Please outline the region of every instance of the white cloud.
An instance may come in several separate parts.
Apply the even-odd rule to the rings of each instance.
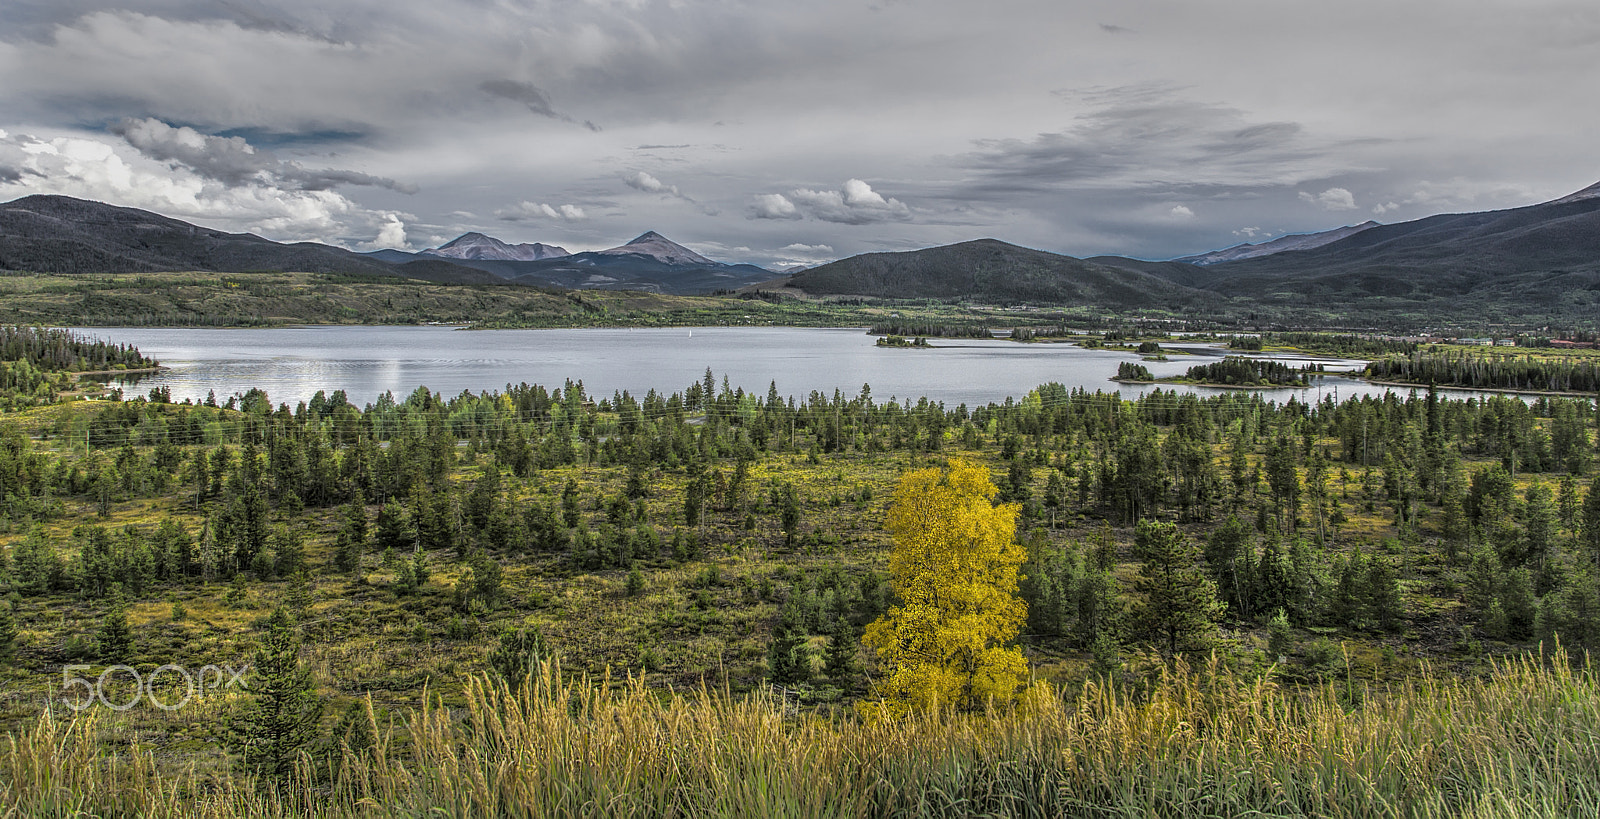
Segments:
[[[405,249],[409,246],[405,224],[396,213],[387,213],[376,238],[372,242],[362,243],[357,248],[362,250],[397,249]]]
[[[570,204],[554,205],[524,201],[512,207],[495,211],[496,218],[506,221],[546,220],[579,221],[587,219],[587,214],[581,206]]]
[[[280,160],[271,152],[258,150],[240,136],[222,137],[205,134],[186,126],[176,128],[154,118],[130,119],[115,123],[110,129],[147,157],[183,166],[205,177],[233,186],[258,184],[305,190],[326,190],[341,185],[382,187],[406,193],[417,193],[416,186],[355,171],[334,169],[308,169],[295,162]]]
[[[772,219],[795,219],[804,216],[823,221],[841,224],[860,225],[893,221],[908,221],[912,216],[908,206],[898,200],[885,197],[873,190],[869,184],[861,180],[852,178],[846,181],[839,191],[822,191],[806,189],[797,189],[786,194],[767,194],[756,197],[752,212],[753,218]]]
[[[636,171],[623,176],[623,180],[628,186],[640,191],[647,193],[659,194],[665,197],[675,198],[696,206],[703,213],[709,216],[719,216],[719,210],[714,207],[702,204],[692,197],[682,192],[678,186],[668,184],[656,177],[644,171]]]
[[[762,194],[754,197],[751,207],[751,217],[759,219],[781,219],[788,220],[801,219],[802,215],[794,203],[782,194]]]
[[[1254,239],[1259,236],[1264,238],[1272,235],[1272,231],[1266,231],[1259,227],[1254,226],[1237,229],[1232,231],[1233,235],[1249,239]]]
[[[650,174],[642,171],[638,171],[623,177],[625,182],[630,187],[648,193],[662,193],[676,197],[683,197],[677,187],[665,184]]]
[[[1385,203],[1381,203],[1373,207],[1372,212],[1376,215],[1383,215],[1389,212],[1396,210],[1401,206],[1393,201]]]
[[[825,244],[809,245],[798,243],[792,243],[780,249],[780,252],[793,255],[813,257],[826,256],[832,256],[835,252],[833,247]]]
[[[1173,217],[1179,219],[1191,219],[1195,217],[1194,212],[1188,207],[1184,205],[1176,205],[1168,213]]]
[[[1338,187],[1332,187],[1315,196],[1302,190],[1298,195],[1301,201],[1312,204],[1317,204],[1330,211],[1352,210],[1358,208],[1353,195],[1349,190]]]
[[[18,170],[15,180],[0,180],[0,194],[9,197],[40,193],[59,194],[147,210],[225,230],[256,233],[269,238],[343,243],[350,235],[373,235],[386,221],[386,212],[366,209],[335,191],[280,184],[273,178],[257,179],[246,185],[232,186],[186,166],[152,159],[122,144],[74,135],[39,136],[15,133],[0,140],[0,166]]]

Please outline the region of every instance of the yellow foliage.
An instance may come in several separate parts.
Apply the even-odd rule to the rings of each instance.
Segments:
[[[891,580],[902,602],[866,628],[863,641],[875,651],[886,672],[874,685],[885,715],[945,709],[970,710],[1014,701],[1027,676],[1026,662],[1018,648],[1006,645],[1018,634],[1027,611],[1017,592],[1020,567],[1027,555],[1015,539],[1016,504],[992,505],[998,491],[983,466],[953,458],[947,467],[916,470],[902,477],[887,516],[887,526],[896,543],[890,557]]]

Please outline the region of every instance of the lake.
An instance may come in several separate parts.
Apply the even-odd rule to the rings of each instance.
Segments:
[[[803,398],[814,390],[855,395],[868,383],[875,401],[927,397],[951,407],[961,403],[973,406],[1020,397],[1039,384],[1056,381],[1070,388],[1113,391],[1131,399],[1156,387],[1111,383],[1119,362],[1141,360],[1134,354],[1049,343],[1023,344],[1005,340],[931,339],[932,349],[884,349],[862,329],[766,328],[712,328],[465,330],[448,327],[342,326],[254,329],[75,328],[80,334],[135,346],[171,369],[123,385],[130,397],[157,386],[169,387],[174,401],[201,400],[212,391],[220,401],[254,387],[265,390],[273,402],[294,405],[320,391],[342,390],[359,407],[388,391],[400,400],[422,385],[451,398],[465,390],[484,392],[523,382],[558,388],[568,379],[581,380],[590,394],[606,396],[625,388],[640,397],[650,389],[671,393],[701,380],[707,367],[736,387],[764,395],[773,381],[781,395]],[[1325,393],[1343,397],[1386,390],[1353,379],[1331,376],[1312,388],[1262,390],[1271,400],[1316,400]],[[1226,354],[1222,348],[1178,343],[1198,355],[1172,355],[1167,362],[1145,362],[1155,376],[1181,375],[1191,365]],[[1346,359],[1319,359],[1331,369],[1353,369],[1363,362]],[[1221,391],[1213,388],[1176,387],[1207,395]],[[1293,363],[1311,359],[1279,356]]]

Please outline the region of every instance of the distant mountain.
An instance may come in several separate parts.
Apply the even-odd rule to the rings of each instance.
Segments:
[[[785,285],[813,295],[855,295],[886,298],[966,299],[995,303],[1088,306],[1109,309],[1158,308],[1253,316],[1260,320],[1346,325],[1509,322],[1593,327],[1600,316],[1600,184],[1550,202],[1502,211],[1441,215],[1393,225],[1366,224],[1221,251],[1202,265],[1182,260],[1156,262],[1114,257],[1077,258],[1023,248],[990,239],[909,252],[865,254],[798,272]]]
[[[1009,244],[991,238],[909,252],[864,254],[808,269],[792,276],[786,285],[812,295],[852,295],[887,298],[959,298],[992,303],[1071,304],[1117,309],[1145,307],[1183,307],[1219,300],[1207,293],[1136,268],[1144,262],[1121,260],[1126,266],[1108,264],[1109,259],[1089,261]]]
[[[94,274],[165,271],[199,271],[228,272],[283,271],[396,276],[443,282],[466,283],[494,281],[482,273],[440,260],[391,263],[331,246],[308,242],[283,244],[250,234],[232,234],[197,226],[151,212],[62,196],[32,195],[0,205],[0,269],[75,274]]]
[[[437,248],[422,250],[419,255],[430,255],[462,260],[535,261],[571,255],[564,248],[538,243],[525,243],[512,245],[478,232],[469,232]]]
[[[719,263],[672,241],[652,230],[622,245],[604,250],[570,254],[563,249],[545,245],[523,245],[511,246],[487,236],[469,233],[438,250],[442,251],[460,241],[465,253],[484,251],[479,255],[464,255],[450,260],[516,283],[582,289],[638,290],[679,295],[703,294],[724,290],[734,290],[773,278],[772,272],[753,265]],[[534,260],[494,258],[487,249],[543,247],[561,254]],[[430,258],[437,251],[414,254],[387,250],[365,254],[388,262]]]
[[[1600,182],[1596,184],[1584,189],[1552,201],[1546,204],[1556,205],[1589,200],[1600,198]]]
[[[772,272],[754,265],[721,263],[694,252],[653,231],[648,231],[623,245],[605,250],[575,254],[563,258],[519,265],[514,282],[544,283],[573,288],[640,290],[679,295],[701,294],[736,289],[774,278]]]
[[[1177,258],[1171,261],[1206,266],[1224,262],[1261,257],[1288,251],[1313,249],[1380,225],[1370,220],[1359,225],[1347,226],[1319,233],[1286,235],[1269,241],[1252,244],[1246,243],[1219,250],[1192,256]]]
[[[1226,295],[1271,303],[1305,303],[1308,298],[1350,304],[1393,302],[1477,312],[1480,307],[1529,315],[1554,315],[1568,311],[1588,312],[1590,324],[1600,312],[1600,184],[1547,203],[1490,212],[1439,215],[1397,224],[1376,226],[1320,247],[1210,265],[1207,289]]]
[[[643,256],[665,264],[684,266],[726,266],[691,251],[653,231],[648,231],[623,245],[598,252],[594,255],[609,256]]]

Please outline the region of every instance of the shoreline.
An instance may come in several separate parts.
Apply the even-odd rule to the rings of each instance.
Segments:
[[[1586,391],[1554,391],[1483,387],[1454,384],[1433,384],[1436,389],[1461,390],[1485,393],[1495,393],[1513,395],[1534,395],[1538,396],[1595,398],[1597,393]],[[1431,385],[1408,382],[1386,381],[1356,376],[1357,380],[1381,386],[1404,387],[1426,390]]]
[[[101,376],[106,375],[113,376],[131,374],[155,374],[172,369],[164,365],[153,367],[118,370],[99,370],[72,372],[68,373],[76,379],[85,376]]]
[[[1315,385],[1294,385],[1282,384],[1254,385],[1238,385],[1180,380],[1158,379],[1148,381],[1113,377],[1107,380],[1122,384],[1143,385],[1167,385],[1242,390],[1310,389]]]

